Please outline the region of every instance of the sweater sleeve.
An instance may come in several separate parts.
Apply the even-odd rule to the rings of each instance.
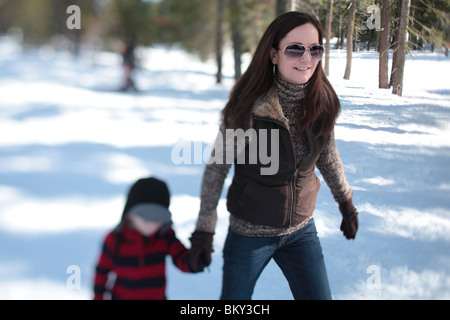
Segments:
[[[334,135],[334,131],[332,131],[328,141],[318,160],[316,164],[325,181],[330,189],[333,196],[336,202],[341,202],[346,200],[352,196],[352,192],[351,188],[346,179],[341,158],[337,148]]]
[[[112,232],[106,237],[102,247],[102,251],[99,258],[97,265],[95,269],[94,288],[94,300],[103,300],[105,292],[107,291],[106,286],[107,281],[109,272],[113,270],[113,259],[112,255],[115,246],[116,240]]]
[[[176,236],[174,230],[170,229],[165,236],[167,240],[168,248],[168,252],[171,257],[174,264],[180,271],[189,273],[191,272],[189,267],[188,260],[189,251],[181,242]]]
[[[210,158],[206,166],[203,177],[201,189],[201,199],[200,210],[196,226],[196,230],[214,233],[217,220],[217,207],[223,188],[224,182],[232,165],[231,163],[233,159],[227,159],[227,147],[230,146],[236,151],[234,141],[231,142],[227,140],[224,127],[221,126]]]

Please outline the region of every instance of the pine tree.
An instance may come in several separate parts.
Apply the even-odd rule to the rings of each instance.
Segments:
[[[328,76],[329,74],[329,69],[330,47],[330,43],[332,27],[333,13],[333,7],[334,1],[332,0],[328,0],[327,3],[327,9],[325,27],[326,42],[325,47],[325,61],[324,70],[326,75]]]
[[[235,74],[235,81],[240,77],[242,72],[241,69],[242,44],[243,40],[241,35],[242,19],[241,1],[237,0],[229,0],[230,19],[231,33],[234,54]]]
[[[395,65],[393,65],[392,74],[392,85],[393,89],[392,93],[397,95],[402,96],[403,86],[403,79],[405,62],[406,58],[407,44],[407,31],[408,19],[410,7],[410,0],[401,0],[400,13],[400,17],[398,29],[398,36],[397,40],[398,42],[395,54],[396,54]]]
[[[389,88],[388,73],[389,49],[390,47],[390,34],[391,12],[391,0],[383,0],[381,16],[381,31],[379,47],[379,88]]]
[[[347,60],[345,72],[344,77],[345,81],[350,79],[351,67],[352,60],[353,44],[353,40],[354,28],[356,12],[356,0],[351,0],[351,4],[350,4],[348,21],[347,30]]]
[[[217,68],[216,79],[216,83],[222,83],[222,57],[223,53],[224,33],[224,18],[225,14],[224,9],[224,0],[217,0],[217,8],[216,12],[217,16],[216,33],[216,58]]]

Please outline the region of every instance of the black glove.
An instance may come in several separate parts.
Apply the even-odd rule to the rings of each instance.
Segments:
[[[341,213],[343,218],[341,223],[340,230],[343,231],[344,236],[348,239],[354,239],[356,235],[358,228],[358,213],[352,202],[352,197],[349,200],[339,203],[339,209]]]
[[[191,247],[188,260],[191,272],[202,272],[205,268],[211,264],[211,255],[213,251],[213,233],[200,231],[195,231],[192,235],[190,239],[191,243]]]

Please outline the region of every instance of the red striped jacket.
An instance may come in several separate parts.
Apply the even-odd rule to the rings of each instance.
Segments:
[[[125,225],[119,233],[112,231],[105,238],[101,254],[98,261],[94,282],[94,300],[102,300],[106,298],[105,293],[109,294],[111,299],[136,300],[146,299],[151,300],[160,300],[165,299],[166,282],[165,267],[166,256],[170,255],[176,267],[185,272],[190,272],[187,259],[189,251],[176,237],[175,232],[171,229],[161,236],[155,235],[148,237],[144,237],[137,231]],[[112,285],[108,285],[111,273],[115,275],[115,280]]]

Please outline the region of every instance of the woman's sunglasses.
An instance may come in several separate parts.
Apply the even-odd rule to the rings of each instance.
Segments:
[[[308,50],[312,58],[319,60],[321,60],[323,56],[324,52],[324,47],[321,45],[312,45],[309,47],[305,47],[304,45],[298,44],[289,44],[291,45],[287,45],[284,49],[279,49],[277,50],[283,51],[286,57],[295,59],[299,59],[304,56],[305,52]]]

